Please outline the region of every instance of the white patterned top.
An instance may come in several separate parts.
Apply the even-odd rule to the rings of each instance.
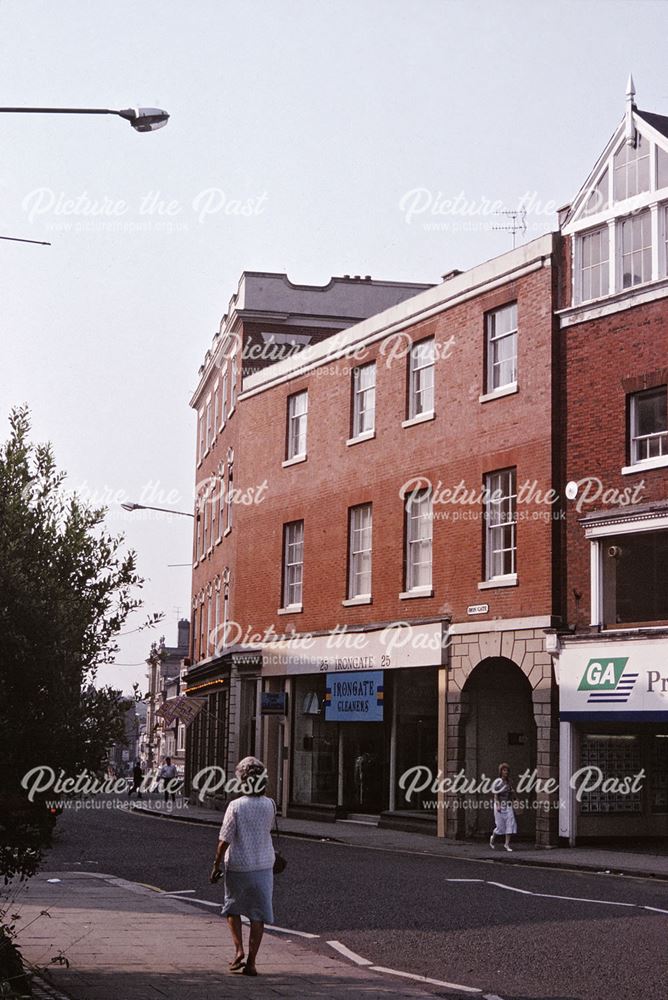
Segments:
[[[275,856],[271,838],[276,808],[273,799],[262,796],[243,796],[228,803],[218,839],[226,842],[230,845],[226,854],[226,867],[233,871],[253,871],[273,868]]]

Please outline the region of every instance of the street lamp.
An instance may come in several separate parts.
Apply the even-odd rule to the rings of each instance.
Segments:
[[[172,509],[161,508],[134,503],[122,503],[121,506],[124,510],[131,512],[137,510],[152,510],[194,518],[195,514],[188,512],[184,512]]]
[[[131,108],[119,110],[109,109],[55,108],[20,108],[0,107],[0,113],[13,113],[60,114],[115,115],[119,116],[130,122],[131,126],[138,132],[145,132],[154,131],[165,126],[169,118],[169,114],[164,110],[153,108]]]

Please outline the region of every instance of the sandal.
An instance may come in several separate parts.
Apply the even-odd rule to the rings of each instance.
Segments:
[[[235,957],[235,959],[229,963],[229,970],[233,972],[245,968],[245,957],[241,957]]]
[[[257,976],[258,974],[255,966],[251,966],[246,964],[243,969],[242,974],[249,976]]]

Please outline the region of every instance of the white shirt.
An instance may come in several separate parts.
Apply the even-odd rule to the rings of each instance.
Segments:
[[[229,846],[226,858],[226,867],[234,871],[253,871],[273,868],[275,857],[271,836],[276,807],[273,799],[262,796],[243,796],[230,802],[225,813],[218,840],[227,842]]]

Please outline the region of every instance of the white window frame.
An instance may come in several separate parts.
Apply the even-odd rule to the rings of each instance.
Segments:
[[[292,608],[301,609],[303,604],[304,547],[304,546],[304,519],[285,523],[283,531],[282,603],[284,609]],[[290,580],[291,570],[295,570],[296,580]],[[296,558],[298,552],[300,558]]]
[[[485,576],[487,582],[500,581],[517,581],[517,501],[516,468],[512,467],[485,473]],[[511,551],[511,572],[493,573],[497,554]],[[511,535],[512,543],[509,547],[497,544],[497,535],[503,536],[503,532],[507,523],[512,525]],[[499,517],[499,509],[510,500],[510,518]],[[501,496],[496,495],[501,491]]]
[[[644,137],[638,131],[637,136],[639,141],[647,144],[648,150],[647,154],[641,157],[635,156],[629,159],[629,152],[631,148],[625,141],[611,154],[613,180],[612,187],[613,204],[619,204],[637,196],[649,193],[653,189],[652,178],[652,154],[654,149],[654,159],[656,155],[656,150],[653,141]],[[629,175],[630,167],[633,168],[636,182],[638,177],[638,165],[640,161],[647,159],[648,184],[644,190],[635,190],[629,193]],[[618,173],[624,170],[625,192],[622,197],[617,198],[615,194],[616,181]],[[627,155],[623,168],[618,168],[615,163],[616,158],[623,152]],[[637,153],[637,145],[633,147],[633,152]]]
[[[219,503],[217,529],[218,534],[217,538],[218,543],[222,540],[224,533],[226,503],[225,484],[225,467],[223,463],[218,480],[219,484]]]
[[[308,390],[302,390],[287,397],[287,429],[286,458],[288,462],[305,458],[307,454],[308,412]],[[296,412],[298,403],[303,403],[303,410]]]
[[[486,335],[487,371],[487,383],[486,392],[490,394],[503,391],[516,386],[518,371],[518,315],[517,302],[512,302],[488,312],[485,317]],[[497,345],[510,338],[514,347],[512,358],[501,361],[497,361],[495,357],[495,350]],[[514,310],[514,326],[506,332],[497,335],[495,329],[498,318],[510,312]],[[495,385],[495,369],[508,362],[511,359],[512,367],[510,380]]]
[[[213,442],[212,408],[212,404],[211,395],[207,399],[205,408],[206,416],[206,442],[205,455],[209,451]]]
[[[234,488],[233,484],[234,474],[234,453],[232,449],[229,449],[227,459],[227,478],[226,501],[226,525],[225,534],[227,534],[232,530],[233,522],[233,492]]]
[[[201,462],[204,456],[205,452],[205,407],[204,407],[198,411],[198,462]]]
[[[372,503],[365,503],[349,508],[348,551],[348,600],[372,599],[372,562],[373,540]],[[368,567],[364,568],[364,562],[368,562]]]
[[[575,277],[576,303],[581,303],[594,301],[598,298],[602,298],[611,294],[611,269],[610,265],[612,248],[611,243],[611,233],[610,228],[606,223],[588,230],[577,235],[575,242],[576,251],[575,258],[576,273]],[[601,268],[601,284],[605,286],[605,291],[602,291],[600,296],[585,296],[584,291],[583,242],[588,239],[598,234],[604,235],[607,246],[607,257],[598,264],[588,266],[587,270],[591,272],[596,268]],[[605,281],[602,280],[605,275]]]
[[[634,288],[646,285],[653,280],[653,243],[652,234],[653,230],[651,209],[647,207],[631,215],[626,215],[617,219],[616,224],[616,287],[621,292],[627,292]],[[638,223],[647,218],[649,233],[649,245],[643,246],[639,249],[634,249],[625,254],[623,238],[624,225],[628,223]],[[649,251],[649,276],[643,272],[641,280],[625,286],[623,285],[624,263],[624,258],[640,253],[642,262],[647,251]]]
[[[213,392],[214,406],[213,435],[213,441],[216,437],[219,429],[219,383],[216,381]]]
[[[352,418],[352,440],[365,436],[371,436],[375,430],[376,367],[375,361],[354,368],[352,374],[352,391],[353,395]],[[363,373],[371,375],[370,385],[362,385]],[[363,426],[366,416],[371,413],[370,426]]]
[[[221,422],[220,427],[221,431],[225,427],[227,416],[227,400],[228,378],[228,370],[226,365],[223,371],[221,383],[222,388],[221,389],[222,396],[221,401]]]
[[[433,537],[433,511],[431,490],[427,488],[411,494],[407,497],[405,505],[406,569],[405,587],[408,594],[418,591],[432,590]],[[416,583],[417,568],[428,565],[428,580]],[[422,553],[422,546],[428,542],[429,562],[415,559],[415,553]],[[426,523],[428,530],[425,534],[421,534],[421,530]],[[417,506],[418,513],[413,512]]]
[[[435,338],[432,336],[413,342],[409,354],[409,363],[408,420],[413,420],[417,418],[425,418],[434,413],[435,403]],[[427,392],[426,388],[418,388],[422,373],[426,371],[431,368],[431,407],[418,406],[418,402],[423,402],[418,397]],[[426,345],[430,345],[431,357],[426,363],[418,363],[418,357]]]
[[[238,368],[236,355],[232,358],[231,367],[230,396],[230,408],[228,416],[231,416],[235,409],[237,396],[237,388]]]
[[[655,432],[650,435],[639,436],[635,432],[637,425],[637,409],[639,397],[651,393],[657,393],[662,389],[665,395],[665,404],[668,412],[668,386],[660,385],[631,394],[629,401],[629,449],[630,467],[637,468],[649,468],[668,464],[668,422],[666,430]],[[657,456],[639,457],[638,441],[645,440],[651,437],[658,439],[660,451]]]

